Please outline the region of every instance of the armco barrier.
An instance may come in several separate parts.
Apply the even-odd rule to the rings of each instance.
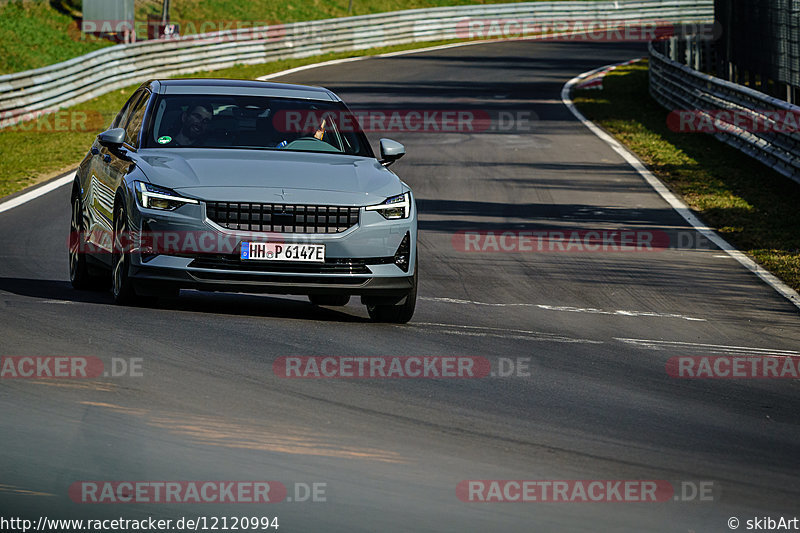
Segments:
[[[289,58],[299,58],[321,54],[428,41],[456,39],[461,37],[457,29],[470,19],[523,19],[527,21],[629,21],[641,20],[677,23],[709,22],[713,20],[713,0],[666,0],[620,1],[558,1],[431,8],[236,30],[226,33],[223,38],[214,33],[163,41],[147,41],[109,47],[60,63],[33,70],[0,76],[0,128],[16,123],[33,113],[74,105],[115,89],[145,81],[150,78],[185,74],[202,70],[216,70],[239,64],[254,64]]]
[[[699,72],[668,58],[665,49],[670,43],[666,41],[650,42],[650,92],[654,99],[670,110],[697,110],[709,121],[714,123],[714,135],[720,140],[755,158],[782,174],[800,183],[800,133],[767,127],[757,129],[741,127],[742,117],[745,123],[768,125],[775,122],[775,117],[790,114],[800,117],[800,106],[793,105],[749,88]],[[721,109],[739,118],[739,122],[719,122]]]

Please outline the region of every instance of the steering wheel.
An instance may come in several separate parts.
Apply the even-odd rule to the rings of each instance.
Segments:
[[[296,139],[282,147],[282,149],[291,149],[315,151],[336,152],[340,151],[329,143],[318,139],[314,137],[302,137],[297,139]]]

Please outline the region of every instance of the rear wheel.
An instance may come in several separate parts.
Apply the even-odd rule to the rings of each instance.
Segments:
[[[418,271],[417,264],[415,261],[415,269],[412,281],[412,288],[401,303],[394,305],[367,305],[367,310],[370,317],[374,322],[397,323],[407,323],[413,316],[415,309],[418,279]]]
[[[312,304],[316,306],[343,306],[347,305],[350,299],[350,295],[335,295],[333,294],[329,295],[309,295],[309,299]]]
[[[86,252],[83,248],[85,231],[83,225],[82,207],[80,197],[76,190],[72,198],[72,209],[70,223],[70,230],[68,250],[69,254],[69,270],[71,283],[74,288],[80,290],[98,290],[107,289],[109,284],[108,276],[98,275],[90,272],[87,262]]]

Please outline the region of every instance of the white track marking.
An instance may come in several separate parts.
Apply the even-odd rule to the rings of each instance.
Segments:
[[[256,78],[259,81],[267,81],[276,78],[315,68],[330,66],[351,62],[377,58],[387,58],[425,52],[480,44],[484,44],[488,42],[503,42],[502,38],[497,40],[479,41],[473,41],[465,43],[454,43],[414,49],[398,51],[375,55],[368,55],[337,59],[327,61],[318,63],[314,63],[277,72]]]
[[[654,350],[662,350],[668,348],[690,349],[694,352],[701,352],[722,353],[734,355],[769,356],[800,356],[800,351],[737,346],[687,342],[677,341],[671,341],[644,339],[620,338],[613,338],[621,342]]]
[[[376,57],[374,56],[359,56],[355,57],[345,58],[310,64],[292,68],[255,78],[258,81],[266,81],[275,78],[311,69],[357,61],[370,57]]]
[[[672,313],[662,313],[646,311],[614,310],[608,310],[593,308],[583,308],[568,306],[556,306],[543,304],[521,303],[490,303],[449,298],[421,297],[420,300],[459,304],[496,307],[532,307],[552,311],[571,312],[619,316],[634,317],[644,317],[673,318],[691,321],[707,321],[706,319],[693,317]]]
[[[699,321],[704,322],[708,320],[694,317],[673,313],[663,313],[643,311],[613,310],[605,310],[593,308],[581,308],[565,306],[552,306],[540,304],[536,306],[541,309],[557,311],[610,315],[619,316],[642,317],[675,318],[690,321]]]
[[[551,333],[505,328],[449,324],[441,323],[413,322],[402,327],[425,327],[438,328],[440,333],[474,336],[486,336],[515,339],[551,342],[595,344],[604,344],[603,341],[569,337]]]
[[[375,58],[388,58],[432,51],[492,43],[498,43],[516,41],[529,41],[546,40],[554,38],[552,34],[538,36],[532,36],[521,39],[517,38],[497,39],[485,39],[473,41],[459,42],[441,45],[436,45],[428,47],[403,50],[374,55],[367,55],[337,59],[300,66],[269,74],[255,78],[259,81],[265,81],[314,68],[323,67]],[[559,37],[567,37],[586,34],[585,30],[559,33]]]
[[[72,182],[76,173],[74,171],[69,174],[28,191],[18,196],[0,203],[0,213],[4,212],[33,200]]]
[[[534,307],[536,304],[522,303],[489,303],[458,299],[449,298],[427,297],[420,297],[419,300],[431,301],[447,303],[475,305],[497,307]]]
[[[259,81],[267,81],[275,78],[284,76],[311,69],[376,58],[388,58],[424,52],[433,51],[479,44],[484,44],[487,42],[499,42],[503,40],[491,40],[487,41],[478,41],[463,43],[454,43],[407,50],[403,50],[375,55],[368,55],[337,59],[300,66],[273,73],[255,78]]]
[[[800,308],[800,295],[794,290],[733,246],[699,220],[685,203],[675,195],[630,151],[610,135],[586,118],[576,107],[571,98],[571,93],[574,86],[587,77],[610,66],[608,65],[582,74],[572,79],[563,86],[561,96],[563,102],[578,120],[628,162],[665,201],[697,231],[761,279],[776,291],[793,303],[796,307]]]

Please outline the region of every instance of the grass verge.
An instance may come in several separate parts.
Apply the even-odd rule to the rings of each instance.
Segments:
[[[650,97],[648,89],[648,64],[644,61],[629,66],[618,68],[605,78],[603,91],[577,90],[573,99],[585,116],[606,130],[635,153],[661,181],[681,197],[700,217],[703,221],[731,243],[796,290],[800,290],[800,198],[800,185],[768,168],[751,158],[706,134],[673,132],[667,126],[667,111]]]

